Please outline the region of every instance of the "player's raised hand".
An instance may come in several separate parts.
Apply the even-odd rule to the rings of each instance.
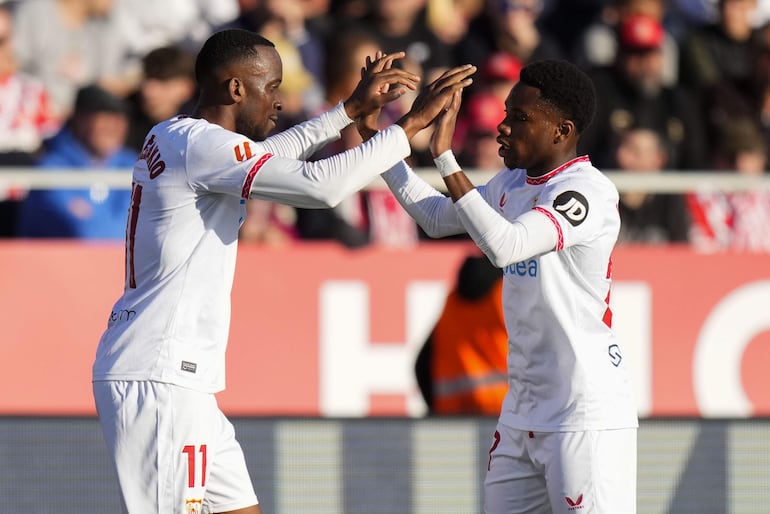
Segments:
[[[472,83],[472,76],[476,71],[476,67],[472,65],[462,65],[448,70],[430,84],[423,89],[415,100],[410,111],[397,122],[404,130],[409,138],[435,121],[440,114],[450,108],[455,93],[461,91]]]
[[[429,145],[431,153],[434,158],[451,149],[456,123],[461,104],[462,92],[458,90],[454,92],[449,103],[438,117],[434,125],[434,130],[431,136]]]
[[[357,120],[374,112],[379,112],[382,106],[398,98],[405,92],[405,88],[416,90],[421,77],[406,71],[392,67],[394,60],[406,57],[404,52],[387,54],[378,51],[374,58],[367,57],[365,66],[362,70],[362,78],[348,99],[344,103],[345,109],[350,119]]]

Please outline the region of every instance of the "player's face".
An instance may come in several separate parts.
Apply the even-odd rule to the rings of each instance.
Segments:
[[[499,131],[497,141],[500,145],[499,154],[503,159],[506,167],[510,169],[519,168],[526,169],[531,176],[538,176],[551,170],[561,117],[557,109],[540,100],[540,90],[520,82],[513,87],[505,103],[506,111],[505,118],[498,127]]]
[[[273,47],[259,46],[258,50],[260,56],[257,62],[244,67],[243,79],[244,83],[244,91],[239,112],[236,119],[236,131],[256,141],[264,140],[275,127],[281,107],[281,99],[278,91],[282,80],[282,63],[277,51]]]

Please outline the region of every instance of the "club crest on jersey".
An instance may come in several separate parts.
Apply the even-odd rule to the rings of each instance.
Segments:
[[[564,216],[571,225],[577,226],[583,222],[587,216],[589,209],[588,203],[585,197],[581,194],[575,191],[566,191],[557,196],[553,203],[553,208],[563,216]]]
[[[202,499],[185,499],[185,514],[202,514]]]

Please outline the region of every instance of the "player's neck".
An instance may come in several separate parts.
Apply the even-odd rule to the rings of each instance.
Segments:
[[[220,126],[228,130],[235,131],[235,121],[229,110],[226,106],[216,105],[207,105],[203,103],[199,103],[194,112],[194,117],[204,119],[209,122]]]

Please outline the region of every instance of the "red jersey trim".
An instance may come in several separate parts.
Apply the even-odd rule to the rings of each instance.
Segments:
[[[261,168],[274,154],[268,153],[262,155],[252,167],[246,177],[242,190],[241,197],[248,200],[252,184],[255,177],[258,172]]]
[[[571,160],[565,163],[551,171],[539,177],[534,177],[526,176],[526,183],[530,185],[540,185],[546,182],[551,178],[574,164],[582,162],[586,162],[590,163],[590,159],[588,155],[584,155]]]
[[[556,228],[558,235],[556,251],[562,250],[564,246],[564,242],[563,233],[560,225],[553,214],[549,211],[541,207],[535,207],[533,210],[540,212],[546,215]]]

